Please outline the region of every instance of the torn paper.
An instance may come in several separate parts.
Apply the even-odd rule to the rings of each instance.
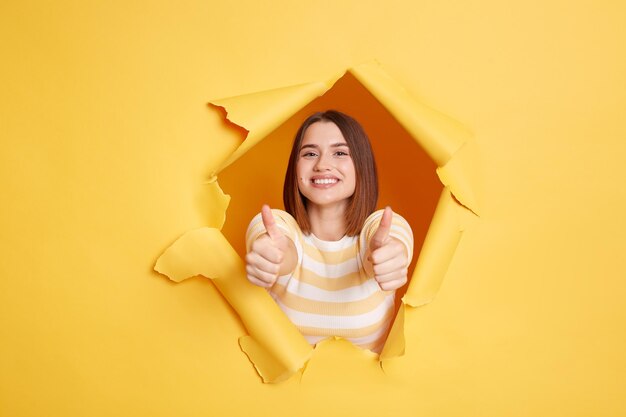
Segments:
[[[471,136],[461,124],[415,99],[377,63],[367,63],[348,70],[391,114],[436,163],[443,190],[408,288],[379,360],[386,360],[404,354],[404,308],[423,306],[434,299],[452,260],[461,236],[460,212],[478,213],[478,201],[475,184],[477,178],[469,150]],[[303,367],[313,351],[265,290],[254,286],[247,281],[243,262],[217,228],[204,228],[186,233],[161,255],[155,269],[176,281],[200,274],[210,278],[240,317],[250,335],[240,338],[240,345],[266,383],[282,381]],[[210,104],[220,108],[229,122],[247,131],[246,138],[222,166],[217,173],[234,162],[307,104],[328,91],[339,77],[330,77],[329,80],[282,88],[214,101]],[[220,196],[222,202],[215,214],[219,220],[219,210],[226,210]],[[232,219],[246,222],[250,219]]]

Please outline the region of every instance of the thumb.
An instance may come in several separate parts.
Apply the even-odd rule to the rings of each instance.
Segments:
[[[261,215],[262,213],[262,220],[268,235],[272,240],[276,240],[280,238],[283,234],[282,233],[276,224],[274,217],[269,206],[270,205],[263,205]]]
[[[391,228],[393,211],[389,206],[384,210],[379,226],[377,230],[372,237],[370,241],[370,248],[373,250],[377,249],[381,247],[387,242]]]

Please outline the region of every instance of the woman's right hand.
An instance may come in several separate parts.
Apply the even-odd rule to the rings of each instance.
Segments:
[[[279,276],[291,273],[295,267],[297,260],[295,245],[277,226],[272,213],[268,205],[263,205],[261,214],[263,223],[267,232],[259,237],[252,243],[250,252],[246,255],[246,264],[247,278],[251,283],[265,288],[269,288],[273,286]]]

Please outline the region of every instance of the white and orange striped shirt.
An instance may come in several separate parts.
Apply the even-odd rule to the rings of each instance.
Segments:
[[[363,267],[363,261],[369,241],[377,229],[384,210],[376,211],[368,217],[359,236],[345,236],[338,241],[322,241],[312,234],[305,235],[291,215],[284,211],[272,209],[277,226],[293,241],[297,251],[297,265],[292,274],[280,276],[269,292],[280,307],[312,345],[326,338],[334,336],[343,337],[358,346],[379,353],[385,341],[389,326],[393,319],[395,291],[382,291],[373,276],[368,276]],[[409,256],[409,263],[413,252],[413,235],[410,227],[404,218],[394,212],[390,236],[399,240],[406,246]],[[253,218],[246,233],[246,245],[249,252],[253,242],[266,231],[260,214]]]

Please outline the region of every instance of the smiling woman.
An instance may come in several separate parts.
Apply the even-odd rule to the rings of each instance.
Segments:
[[[378,196],[378,186],[376,166],[368,137],[359,123],[346,114],[330,110],[314,114],[305,120],[298,130],[293,145],[286,174],[283,195],[286,211],[272,210],[266,205],[250,223],[246,236],[246,268],[249,281],[268,290],[276,302],[312,345],[331,336],[343,337],[361,347],[380,353],[393,318],[395,290],[406,284],[408,269],[413,253],[413,238],[410,225],[390,208],[374,212]]]

